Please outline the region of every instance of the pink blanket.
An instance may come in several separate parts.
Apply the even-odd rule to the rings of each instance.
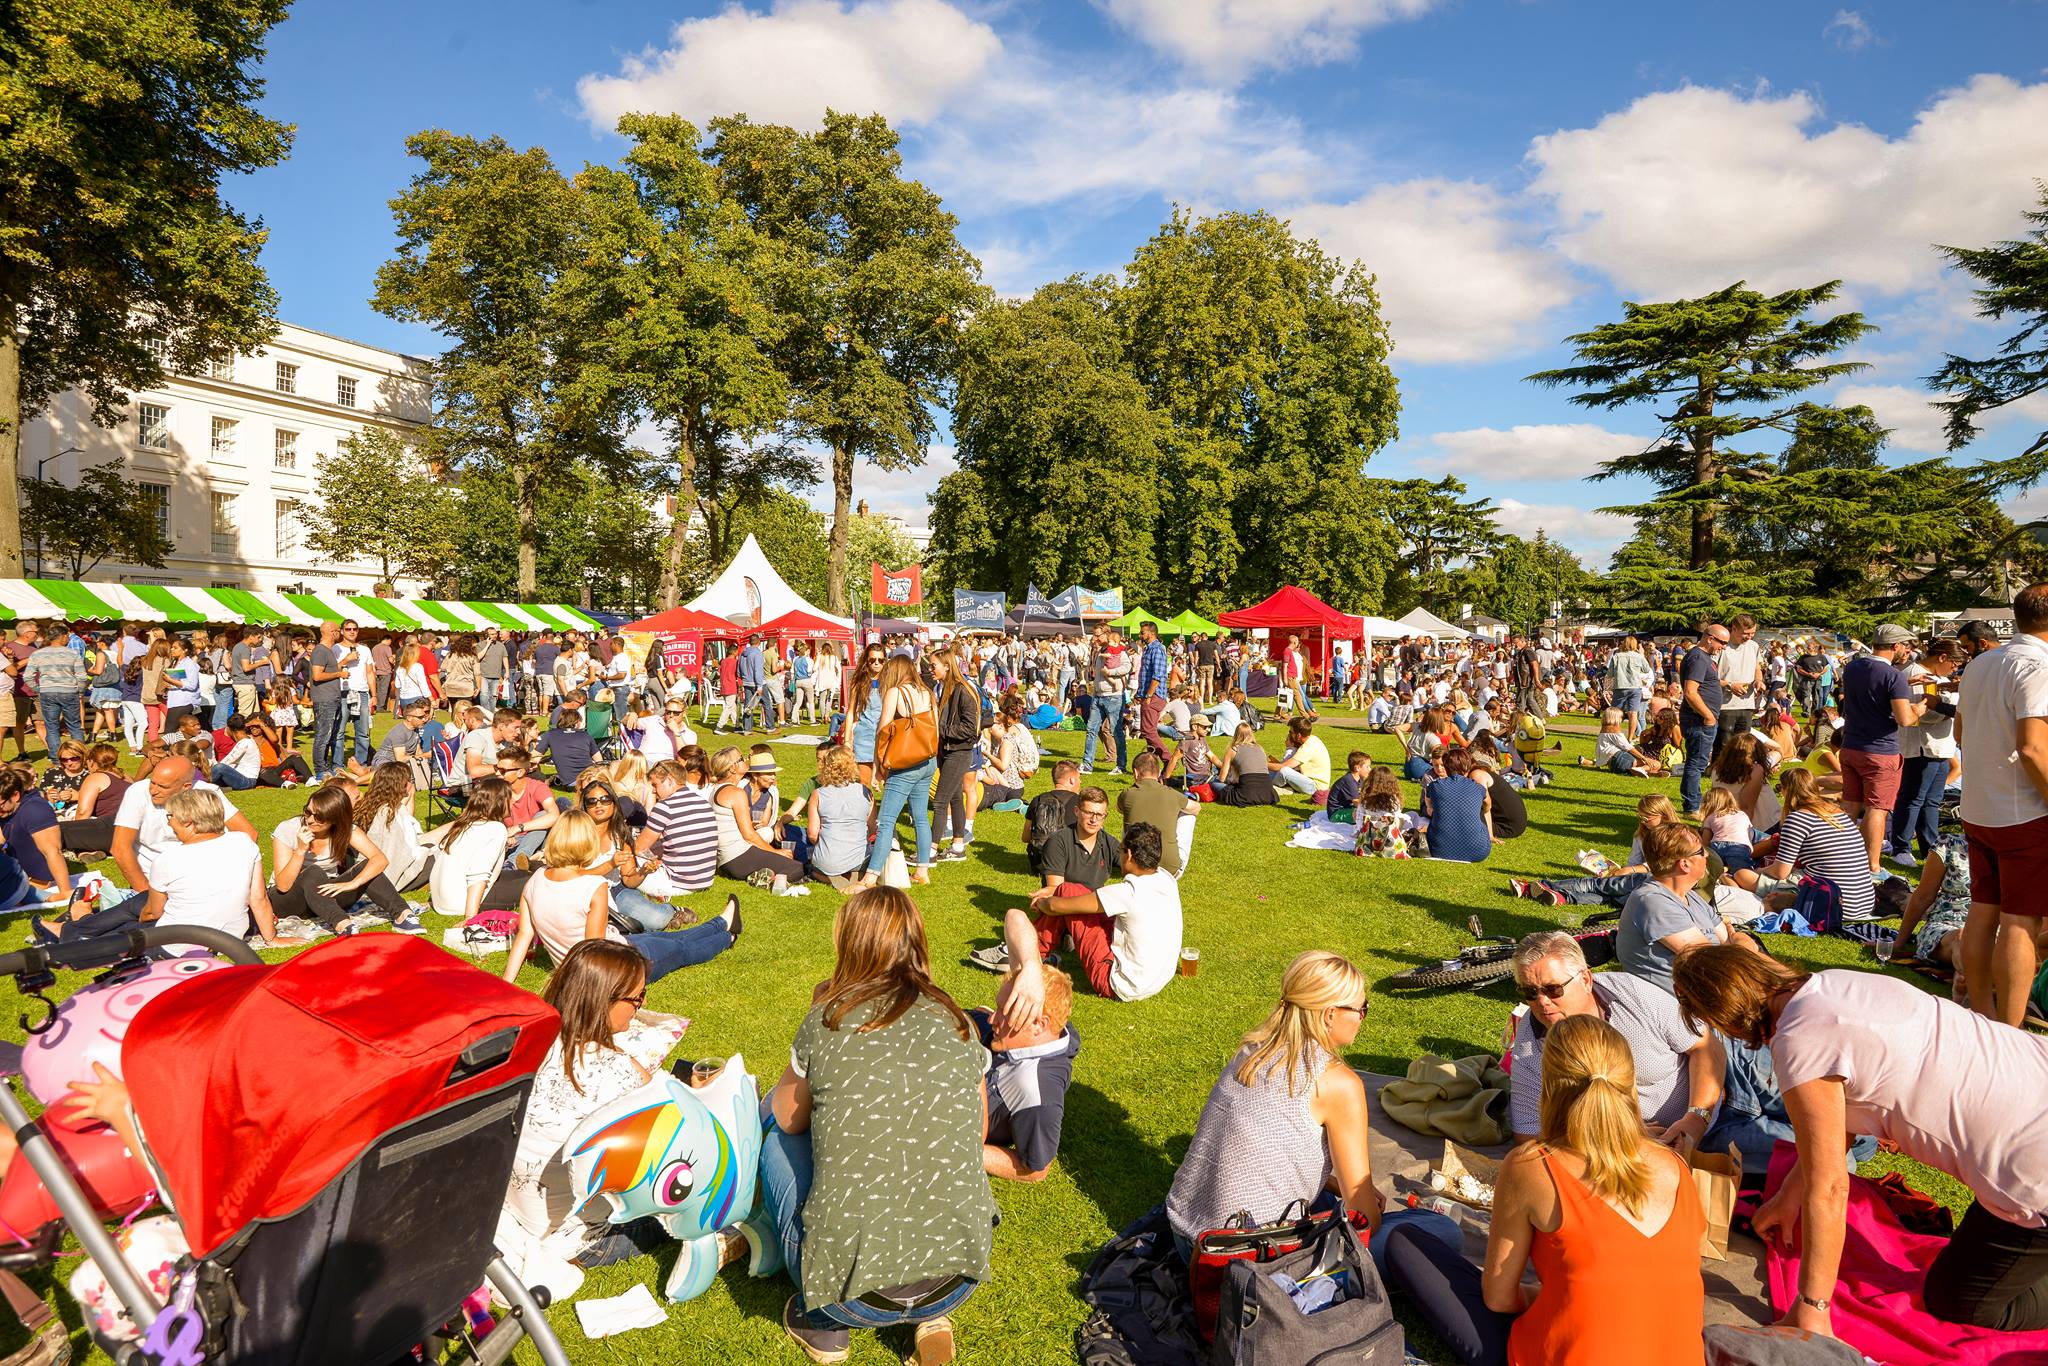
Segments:
[[[1832,1310],[1833,1329],[1841,1340],[1885,1366],[2041,1366],[2048,1361],[2048,1330],[2008,1334],[1944,1322],[1927,1313],[1920,1296],[1927,1270],[1947,1240],[1904,1230],[1872,1182],[1851,1176],[1847,1210],[1847,1232]],[[1797,1299],[1799,1259],[1766,1242],[1766,1275],[1773,1309],[1782,1314]],[[1794,1149],[1781,1141],[1773,1154],[1766,1190],[1774,1193],[1792,1164]]]

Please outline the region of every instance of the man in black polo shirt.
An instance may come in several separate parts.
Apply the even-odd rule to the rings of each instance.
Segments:
[[[1098,891],[1117,876],[1121,869],[1121,845],[1104,827],[1110,806],[1105,792],[1097,786],[1079,790],[1075,827],[1056,830],[1047,841],[1040,856],[1039,870],[1045,887],[1054,888],[1067,881]]]

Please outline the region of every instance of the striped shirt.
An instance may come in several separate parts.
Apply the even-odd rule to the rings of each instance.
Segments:
[[[658,836],[656,848],[669,881],[681,892],[701,891],[712,886],[718,863],[718,827],[711,803],[701,791],[685,786],[654,805],[647,815],[647,828]]]
[[[1776,858],[1791,865],[1795,874],[1805,872],[1832,880],[1840,890],[1844,916],[1850,919],[1868,919],[1874,910],[1874,885],[1867,846],[1858,824],[1846,815],[1826,817],[1807,810],[1787,814],[1780,826]]]

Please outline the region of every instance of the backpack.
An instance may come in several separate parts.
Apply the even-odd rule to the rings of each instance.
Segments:
[[[1076,1293],[1091,1311],[1075,1334],[1076,1356],[1083,1366],[1199,1366],[1209,1356],[1196,1327],[1185,1269],[1176,1253],[1163,1203],[1138,1218],[1101,1249],[1083,1274]]]
[[[1845,922],[1840,888],[1830,879],[1810,873],[1800,876],[1791,910],[1805,919],[1816,935],[1839,932]]]

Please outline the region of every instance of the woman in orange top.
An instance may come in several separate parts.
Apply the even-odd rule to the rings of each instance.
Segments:
[[[1622,1034],[1596,1016],[1568,1017],[1550,1029],[1544,1045],[1541,1142],[1523,1145],[1504,1161],[1495,1191],[1490,1237],[1483,1274],[1444,1249],[1396,1231],[1387,1244],[1388,1281],[1403,1292],[1467,1363],[1484,1366],[1703,1366],[1704,1287],[1698,1258],[1705,1217],[1684,1159],[1649,1137],[1640,1120],[1631,1055]],[[1531,1261],[1542,1283],[1532,1299],[1521,1281]]]

